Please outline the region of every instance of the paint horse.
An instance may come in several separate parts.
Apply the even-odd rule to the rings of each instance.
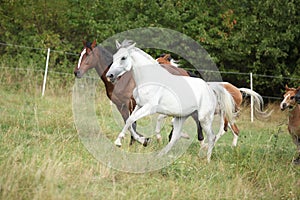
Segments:
[[[117,42],[118,51],[113,55],[113,63],[108,71],[106,76],[113,82],[115,81],[126,72],[132,70],[136,86],[133,94],[137,104],[133,112],[127,120],[125,125],[115,142],[116,145],[120,145],[122,140],[125,136],[127,130],[133,122],[152,114],[158,113],[174,117],[173,124],[173,134],[171,140],[163,150],[158,155],[164,155],[169,152],[181,136],[181,131],[184,121],[194,112],[198,113],[198,118],[204,131],[206,132],[208,140],[207,160],[210,161],[211,154],[214,146],[216,137],[213,132],[212,125],[214,114],[219,105],[221,120],[225,113],[229,120],[233,120],[234,103],[230,94],[220,87],[220,92],[225,93],[217,98],[214,92],[205,81],[199,78],[194,78],[186,76],[176,76],[171,74],[160,66],[152,57],[140,49],[135,47],[135,43],[130,45],[122,46]],[[180,88],[176,85],[179,84]]]
[[[300,164],[300,106],[296,101],[296,95],[300,90],[300,85],[297,89],[293,88],[289,88],[286,84],[285,89],[285,93],[283,96],[284,98],[280,104],[280,107],[282,111],[288,109],[288,114],[289,112],[288,119],[288,130],[291,136],[293,141],[297,147],[298,156],[297,157],[293,162],[298,165]]]
[[[112,62],[112,54],[107,50],[100,45],[96,45],[95,39],[92,43],[83,41],[84,48],[80,54],[80,57],[77,65],[74,70],[75,77],[80,78],[90,69],[94,68],[101,79],[105,85],[106,93],[108,97],[116,106],[122,117],[125,123],[137,104],[134,99],[132,94],[135,87],[135,82],[132,75],[132,72],[127,72],[114,84],[107,79],[105,75],[109,68]],[[130,131],[132,136],[130,144],[135,140],[141,143],[146,147],[150,139],[142,137],[142,135],[136,132],[136,125],[134,122]],[[183,69],[177,68],[169,64],[165,64],[160,66],[164,68],[169,72],[175,75],[188,76],[188,73]],[[197,126],[198,138],[199,141],[204,141],[204,139],[201,126],[197,118],[197,114],[193,114],[192,116],[195,121]],[[159,140],[161,138],[160,133],[155,134]]]
[[[272,111],[268,113],[265,111],[263,111],[263,107],[264,103],[262,97],[257,93],[247,88],[238,88],[230,83],[226,82],[217,82],[215,83],[219,84],[225,88],[232,96],[235,102],[235,112],[241,111],[240,110],[243,99],[243,96],[241,92],[242,92],[253,97],[255,101],[254,100],[255,106],[255,115],[256,117],[267,118],[271,115]],[[239,130],[235,122],[229,123],[225,116],[224,130],[222,134],[219,136],[222,136],[228,129],[228,125],[232,131],[233,137],[233,139],[232,146],[236,146],[237,144],[239,134]],[[178,61],[176,61],[172,58],[170,54],[162,54],[161,56],[156,59],[159,64],[169,64],[178,67]],[[161,121],[157,122],[156,132],[159,133],[160,131],[160,127]],[[197,76],[190,73],[190,76]],[[208,84],[212,84],[209,81]],[[162,118],[158,118],[159,121]]]

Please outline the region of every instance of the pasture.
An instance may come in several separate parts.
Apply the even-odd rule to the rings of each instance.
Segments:
[[[74,123],[72,108],[72,92],[74,81],[73,74],[65,75],[49,73],[48,81],[45,96],[41,97],[42,72],[26,71],[18,71],[13,69],[5,68],[0,75],[0,177],[0,199],[7,199],[298,199],[300,195],[300,167],[292,164],[296,148],[287,132],[287,113],[279,110],[278,104],[269,105],[274,111],[270,119],[266,121],[255,120],[252,124],[249,118],[249,106],[244,107],[237,123],[241,131],[237,148],[231,148],[232,136],[230,132],[224,135],[218,142],[213,151],[211,162],[208,164],[205,159],[198,157],[199,145],[196,138],[183,156],[170,165],[160,170],[142,174],[126,173],[114,170],[103,165],[90,154],[79,139]],[[108,100],[105,94],[104,87],[99,80],[96,90],[97,113],[101,126],[105,126],[105,131],[112,142],[122,128],[116,126],[112,118]],[[130,148],[128,134],[123,147],[133,151],[145,151],[143,147],[136,143]],[[162,134],[166,143],[169,130],[166,126]],[[147,148],[156,148],[159,144],[154,140]]]

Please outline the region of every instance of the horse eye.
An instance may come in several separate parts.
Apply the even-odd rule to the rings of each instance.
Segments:
[[[126,58],[124,55],[121,59],[121,60],[125,60]]]
[[[291,96],[290,98],[292,101],[295,97],[296,96]]]

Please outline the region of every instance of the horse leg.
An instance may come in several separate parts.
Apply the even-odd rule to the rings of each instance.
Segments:
[[[211,115],[204,117],[206,118],[200,119],[199,117],[199,120],[201,123],[203,130],[206,132],[207,136],[208,144],[207,157],[207,161],[210,162],[212,151],[215,144],[216,136],[215,136],[213,131],[212,128],[213,117],[214,117],[212,113]],[[198,116],[200,116],[200,113],[198,113]]]
[[[224,111],[220,111],[220,126],[218,134],[216,136],[215,142],[217,142],[220,138],[223,134],[224,135],[225,132],[224,127],[225,120],[224,117]]]
[[[173,128],[174,124],[173,126],[174,121],[174,117],[172,120],[172,128],[168,137],[169,141],[169,143],[171,139],[173,134],[174,126]],[[189,135],[185,133],[181,133],[181,137],[186,139],[190,139]]]
[[[132,131],[132,124],[139,119],[144,117],[155,113],[155,109],[151,109],[154,107],[150,104],[147,104],[142,107],[141,107],[137,105],[132,113],[126,121],[125,125],[115,141],[115,145],[117,146],[121,146],[121,140],[125,137],[126,131],[131,129]],[[138,141],[143,144],[147,143],[148,142],[148,138],[138,136],[137,138],[139,138]]]
[[[131,134],[130,144],[129,142],[130,146],[131,145],[136,141],[140,142],[141,143],[145,146],[147,146],[147,142],[145,142],[143,135],[139,134],[136,130],[136,122],[134,122],[131,126],[129,130]],[[122,117],[124,121],[125,124],[126,122],[126,121],[129,117],[130,113],[128,107],[126,106],[119,106],[121,107],[117,107],[122,116]],[[150,139],[148,138],[145,140],[147,141]]]
[[[225,116],[224,121],[224,131],[227,132],[229,123],[228,124],[228,120]]]
[[[201,124],[198,118],[198,113],[196,112],[195,111],[192,115],[192,117],[194,120],[197,126],[197,129],[198,141],[200,141],[200,144],[203,140],[204,142],[204,137],[202,129]]]
[[[173,133],[170,141],[167,145],[159,154],[159,156],[161,156],[169,152],[173,146],[174,146],[181,136],[181,134],[182,126],[184,122],[187,118],[188,117],[175,117],[173,120]]]
[[[161,141],[161,133],[160,135],[162,121],[168,116],[166,115],[160,114],[157,119],[156,127],[155,130],[156,136],[158,141]]]
[[[297,158],[293,160],[293,163],[297,165],[300,165],[300,138],[298,136],[294,136],[294,143],[295,143],[297,147],[298,157]]]
[[[237,146],[237,143],[239,134],[239,130],[235,123],[231,123],[229,126],[233,134],[234,139],[233,137],[233,139],[232,146],[235,147]]]

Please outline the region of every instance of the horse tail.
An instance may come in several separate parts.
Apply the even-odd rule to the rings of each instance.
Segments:
[[[237,88],[241,91],[239,92],[242,92],[253,97],[254,99],[254,113],[256,117],[264,118],[268,118],[272,114],[273,110],[269,111],[268,110],[264,111],[264,103],[263,99],[260,94],[250,89],[246,88]]]
[[[235,107],[236,107],[235,102],[231,94],[221,85],[217,83],[209,83],[209,85],[215,93],[217,98],[217,102],[219,106],[219,110],[220,108],[223,112],[224,111],[225,116],[228,120],[229,122],[233,123],[235,118],[237,115],[237,113]]]

